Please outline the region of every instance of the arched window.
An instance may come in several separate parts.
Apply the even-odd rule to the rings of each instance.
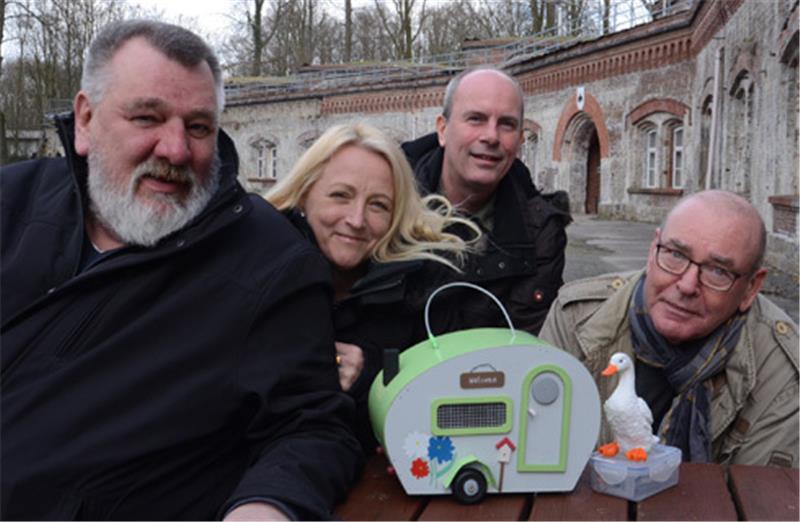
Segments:
[[[260,179],[277,179],[277,148],[274,143],[266,140],[261,140],[254,144],[257,156],[256,177]]]
[[[663,186],[677,189],[684,188],[685,182],[684,126],[682,121],[677,119],[672,118],[663,123],[664,149],[664,171],[666,178]]]
[[[700,161],[699,165],[700,169],[698,179],[698,186],[702,187],[706,187],[706,177],[708,174],[709,162],[709,158],[711,154],[710,148],[713,102],[713,96],[709,95],[703,102],[701,109],[700,148]],[[709,180],[709,186],[714,188],[713,180]]]
[[[726,137],[725,168],[727,179],[723,180],[724,188],[746,195],[751,192],[750,169],[754,92],[754,84],[748,72],[742,70],[737,76],[730,93],[732,97],[729,107],[728,132]]]
[[[647,188],[653,188],[658,186],[657,155],[657,129],[653,126],[647,126],[643,129],[644,133],[644,176],[643,185]]]
[[[685,183],[684,176],[684,165],[685,161],[684,154],[684,138],[683,140],[684,131],[683,126],[675,126],[672,130],[672,149],[671,174],[671,184],[672,188],[683,188]]]

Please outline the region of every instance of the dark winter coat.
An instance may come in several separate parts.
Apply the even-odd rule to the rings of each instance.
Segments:
[[[420,260],[399,262],[379,263],[371,262],[367,273],[355,283],[347,297],[334,304],[334,324],[336,341],[354,344],[361,348],[364,356],[364,368],[348,393],[356,400],[356,433],[364,449],[370,453],[377,445],[370,426],[367,406],[369,389],[375,377],[383,368],[383,354],[386,349],[403,351],[426,338],[423,315],[424,301],[431,290],[435,289],[435,280],[442,277],[442,273],[453,271],[438,263]],[[287,211],[287,217],[308,240],[316,244],[312,230],[299,211]]]
[[[567,240],[565,229],[571,220],[565,192],[544,196],[532,184],[529,171],[521,161],[515,159],[509,171],[499,184],[496,193],[493,231],[484,231],[485,250],[481,254],[471,256],[463,274],[454,274],[453,278],[479,285],[496,295],[507,309],[515,327],[534,334],[538,333],[563,281],[564,256]],[[505,321],[499,309],[484,295],[469,289],[452,289],[439,295],[431,307],[432,320],[439,331],[488,326],[506,326]],[[436,134],[431,134],[403,144],[403,148],[412,166],[423,195],[436,192],[440,184],[444,149],[439,146]]]
[[[339,391],[334,361],[329,269],[324,258],[261,198],[247,195],[236,181],[238,162],[231,140],[221,132],[219,142],[223,173],[219,191],[199,217],[152,248],[125,247],[78,273],[84,229],[86,163],[72,150],[72,121],[60,122],[68,158],[36,160],[3,168],[0,174],[2,225],[1,266],[2,304],[2,519],[209,519],[222,516],[231,505],[244,499],[265,498],[284,504],[300,518],[330,518],[330,509],[354,479],[362,455],[351,433],[353,402]]]

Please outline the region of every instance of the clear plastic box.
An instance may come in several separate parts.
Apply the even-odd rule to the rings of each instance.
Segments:
[[[679,477],[679,466],[681,462],[681,450],[675,447],[658,444],[651,449],[645,462],[633,462],[626,459],[621,453],[613,458],[604,457],[595,451],[590,459],[591,475],[591,486],[594,491],[601,493],[620,497],[637,502],[662,491],[677,484]]]

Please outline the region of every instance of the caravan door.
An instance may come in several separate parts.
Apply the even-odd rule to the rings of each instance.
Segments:
[[[520,447],[517,453],[517,469],[521,472],[562,472],[566,470],[569,436],[572,383],[568,374],[559,366],[548,364],[534,367],[527,375],[523,383],[520,413]]]

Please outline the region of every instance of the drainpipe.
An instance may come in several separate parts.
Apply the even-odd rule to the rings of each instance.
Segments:
[[[716,51],[714,70],[713,95],[712,108],[712,117],[710,133],[708,161],[705,182],[705,190],[712,188],[711,182],[714,174],[718,169],[719,158],[718,160],[719,150],[718,141],[720,141],[718,128],[721,124],[722,94],[721,90],[722,84],[721,78],[724,55],[724,47],[720,44]],[[719,38],[720,41],[724,39]]]

